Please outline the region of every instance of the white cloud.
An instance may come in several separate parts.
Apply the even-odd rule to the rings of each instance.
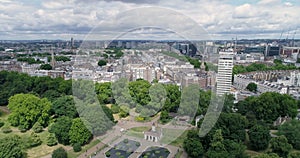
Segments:
[[[110,37],[114,34],[122,33],[125,30],[129,30],[138,26],[155,26],[169,28],[196,36],[200,36],[203,33],[197,33],[197,29],[201,31],[201,26],[213,36],[218,37],[231,38],[230,36],[237,34],[241,36],[247,35],[249,37],[261,36],[271,37],[280,36],[282,30],[296,30],[300,25],[300,6],[289,2],[282,2],[279,0],[262,0],[257,3],[247,3],[238,5],[230,4],[225,0],[188,0],[190,1],[180,0],[169,1],[163,0],[155,0],[154,2],[147,0],[137,2],[130,0],[123,1],[69,0],[64,1],[54,0],[44,1],[37,5],[23,3],[18,1],[0,0],[0,21],[1,25],[0,34],[0,38],[64,38],[68,33],[78,37],[82,37],[94,27],[98,26],[98,31],[106,38]],[[136,9],[150,6],[153,7],[150,9]],[[154,30],[153,35],[160,33]],[[137,12],[129,11],[135,8]],[[199,24],[196,29],[194,24]],[[149,33],[144,33],[149,36]]]

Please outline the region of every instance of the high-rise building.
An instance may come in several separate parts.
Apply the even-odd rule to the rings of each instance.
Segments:
[[[219,52],[218,71],[216,82],[217,86],[216,87],[216,94],[219,95],[223,95],[230,92],[232,81],[232,76],[233,62],[233,58],[234,54],[233,50],[227,50],[225,51],[221,51]]]

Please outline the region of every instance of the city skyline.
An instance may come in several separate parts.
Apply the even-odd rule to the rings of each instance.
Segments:
[[[203,35],[215,40],[226,39],[231,39],[237,37],[240,39],[293,39],[291,38],[299,39],[300,35],[297,33],[300,23],[294,19],[300,19],[299,8],[300,10],[300,2],[295,0],[257,0],[253,1],[241,0],[233,2],[228,0],[215,0],[211,1],[201,0],[196,0],[182,1],[184,0],[168,1],[156,0],[154,1],[144,0],[136,2],[130,0],[120,1],[116,0],[112,1],[96,1],[92,0],[86,1],[76,0],[72,0],[61,2],[56,0],[44,1],[32,0],[34,1],[20,1],[0,0],[0,21],[3,27],[0,30],[0,40],[24,40],[47,39],[69,39],[73,37],[76,39],[85,39],[89,33],[94,34],[95,29],[102,36],[97,36],[97,39],[110,40],[120,36],[126,34],[125,38],[138,39],[179,39],[181,39],[175,36],[183,36],[189,39],[205,39]],[[195,37],[186,36],[186,31],[195,36]],[[139,26],[149,27],[146,30]]]

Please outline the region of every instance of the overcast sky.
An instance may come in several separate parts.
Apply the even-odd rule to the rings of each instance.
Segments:
[[[231,39],[237,36],[239,39],[246,38],[286,38],[300,38],[300,0],[102,0],[39,0],[0,0],[0,39],[70,39],[72,36],[76,39],[103,39],[103,40],[115,38],[150,39],[176,39],[180,38],[191,39]]]

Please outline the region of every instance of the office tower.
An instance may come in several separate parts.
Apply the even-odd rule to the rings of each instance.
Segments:
[[[217,80],[216,84],[217,84],[216,94],[220,96],[230,92],[232,81],[232,77],[233,61],[233,57],[234,53],[232,49],[231,50],[221,51],[219,53],[218,69]]]
[[[74,46],[74,40],[72,36],[71,41],[71,48],[75,47]]]

